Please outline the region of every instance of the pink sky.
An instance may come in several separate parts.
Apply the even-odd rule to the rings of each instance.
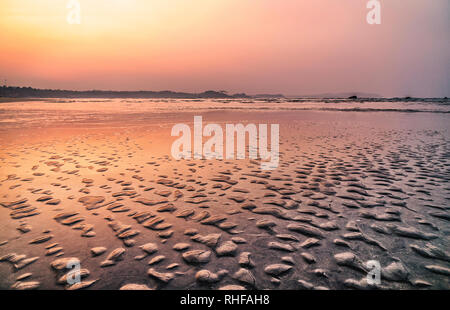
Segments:
[[[69,25],[66,20],[68,0],[1,0],[0,5],[0,73],[1,85],[6,78],[9,85],[30,86],[42,88],[128,90],[167,90],[198,92],[210,89],[250,93],[282,93],[288,95],[303,95],[321,93],[359,91],[389,96],[406,96],[437,97],[450,95],[450,5],[448,0],[382,0],[382,25],[370,25],[366,23],[366,0],[84,0],[80,0],[82,11],[82,25]]]

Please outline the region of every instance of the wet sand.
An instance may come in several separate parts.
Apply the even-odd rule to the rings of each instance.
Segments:
[[[448,249],[450,226],[450,122],[446,113],[428,113],[278,110],[270,109],[247,111],[221,108],[198,111],[120,111],[98,112],[63,109],[31,110],[18,104],[2,111],[3,121],[0,128],[0,289],[105,289],[136,288],[165,289],[383,289],[450,289],[450,254]],[[258,160],[174,160],[171,156],[171,127],[177,123],[192,124],[194,115],[202,115],[204,123],[280,123],[280,166],[272,171],[262,171]],[[81,284],[70,286],[64,277],[67,273],[66,262],[77,257],[83,270]],[[381,263],[381,285],[369,285],[365,279],[369,269],[365,263],[375,259]],[[15,115],[16,119],[8,122],[6,115]],[[40,116],[45,122],[35,121]]]

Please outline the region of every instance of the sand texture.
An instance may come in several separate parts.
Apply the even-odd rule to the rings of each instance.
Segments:
[[[397,111],[408,104],[388,103],[395,110],[363,111],[324,110],[316,107],[304,110],[300,104],[265,102],[253,108],[243,109],[252,103],[238,102],[199,103],[200,111],[184,110],[180,105],[138,101],[100,102],[111,107],[110,111],[102,112],[91,102],[76,105],[75,101],[63,100],[42,105],[38,102],[6,103],[0,107],[0,289],[209,289],[232,288],[255,289],[450,289],[450,118],[440,104],[433,113]],[[280,160],[278,169],[262,172],[259,160],[174,160],[170,154],[172,125],[178,123],[192,124],[194,115],[202,115],[205,123],[280,123]],[[381,265],[381,283],[377,285],[366,283],[369,260],[378,260]],[[68,270],[67,263],[72,258],[80,261],[81,282],[71,285],[67,283]]]

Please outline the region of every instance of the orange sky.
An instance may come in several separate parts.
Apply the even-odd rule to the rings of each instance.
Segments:
[[[46,88],[86,89],[203,91],[209,89],[253,93],[280,93],[296,95],[331,92],[363,91],[389,96],[449,96],[450,46],[450,9],[448,0],[382,0],[382,25],[375,26],[366,24],[367,0],[79,0],[82,10],[82,25],[71,25],[65,20],[69,11],[66,7],[68,0],[0,0],[0,80],[8,79],[8,84]]]

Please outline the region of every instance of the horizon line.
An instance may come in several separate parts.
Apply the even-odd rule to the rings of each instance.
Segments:
[[[363,98],[420,98],[440,98],[444,99],[448,96],[421,97],[405,95],[399,96],[385,96],[375,93],[360,91],[348,91],[326,92],[311,94],[285,94],[281,92],[264,92],[264,91],[256,93],[238,92],[233,92],[226,90],[218,90],[210,89],[198,92],[194,91],[183,91],[166,89],[162,90],[147,90],[143,89],[137,90],[123,90],[101,89],[85,89],[81,90],[53,88],[37,88],[30,86],[0,85],[0,88],[8,88],[31,89],[37,91],[52,91],[85,93],[89,92],[120,93],[160,93],[169,92],[175,94],[198,95],[204,94],[211,92],[231,97],[236,96],[248,97],[263,96],[278,98],[333,98],[340,99],[352,97]]]

